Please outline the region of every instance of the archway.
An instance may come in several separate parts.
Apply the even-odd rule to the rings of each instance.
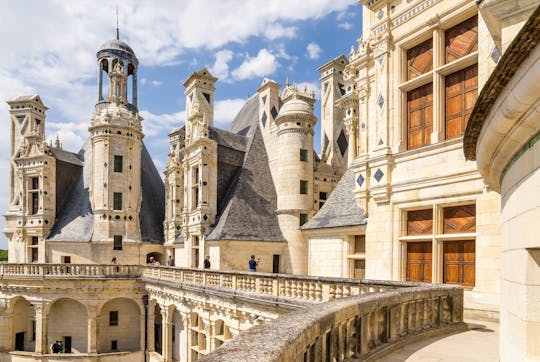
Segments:
[[[154,349],[157,353],[162,354],[162,317],[160,305],[156,303],[154,310]]]
[[[13,326],[12,332],[14,344],[13,345],[13,349],[19,351],[35,351],[36,333],[35,309],[32,304],[22,297],[17,297],[13,302],[12,326]]]
[[[62,298],[53,302],[49,310],[48,317],[48,330],[47,335],[48,341],[47,345],[50,346],[56,341],[62,341],[64,345],[64,353],[86,353],[88,344],[88,316],[87,311],[84,305],[77,301],[69,298]]]
[[[140,308],[135,301],[127,298],[116,298],[105,303],[101,308],[99,315],[97,345],[98,353],[107,353],[121,351],[137,351],[141,349],[140,343],[141,333],[140,329],[141,323],[141,312]]]
[[[164,254],[157,252],[151,252],[146,255],[146,263],[149,264],[161,265],[165,265]],[[155,263],[157,260],[159,263],[160,264]]]
[[[182,317],[178,310],[174,309],[172,320],[172,358],[175,362],[179,361],[183,361],[187,360],[187,332],[183,323]]]

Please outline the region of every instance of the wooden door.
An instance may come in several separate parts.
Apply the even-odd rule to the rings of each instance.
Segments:
[[[431,143],[431,135],[433,128],[433,87],[431,82],[407,93],[407,112],[408,148],[410,149],[426,145]]]
[[[274,254],[273,257],[273,273],[279,273],[280,271],[280,267],[279,269],[280,263],[280,255],[278,254]]]
[[[406,279],[407,281],[428,282],[432,282],[432,241],[427,242],[407,242],[407,262]]]
[[[458,284],[469,289],[474,287],[475,283],[475,240],[459,240],[457,241],[448,241],[444,242],[444,252],[443,279],[444,283]]]

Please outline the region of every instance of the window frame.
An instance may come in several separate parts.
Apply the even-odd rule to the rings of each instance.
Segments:
[[[118,173],[123,173],[123,156],[121,155],[114,155],[113,166],[113,172]]]
[[[308,180],[300,180],[300,192],[298,192],[302,195],[308,195],[309,187],[309,185]]]
[[[109,326],[118,326],[119,324],[119,312],[117,311],[109,311]],[[114,319],[113,317],[114,315]]]
[[[121,235],[114,235],[113,238],[113,250],[119,250],[119,251],[123,250],[123,236]]]
[[[119,192],[113,192],[113,210],[118,211],[122,211],[123,209],[123,193]]]

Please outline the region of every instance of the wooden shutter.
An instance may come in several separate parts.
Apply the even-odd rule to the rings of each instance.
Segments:
[[[444,242],[444,252],[443,279],[444,283],[458,284],[468,288],[474,287],[475,283],[475,241],[473,240],[449,241]]]
[[[431,141],[430,137],[433,129],[433,91],[432,82],[407,93],[407,108],[408,112],[407,116],[408,120],[408,148],[410,149],[429,144]]]
[[[433,69],[433,52],[432,39],[430,39],[412,48],[407,51],[407,68],[408,66],[407,80],[413,79]]]
[[[433,228],[433,209],[426,209],[424,210],[415,210],[407,212],[407,235],[428,235],[432,234]]]
[[[478,20],[477,16],[475,16],[447,30],[445,34],[445,41],[446,63],[451,62],[473,52],[478,50]]]
[[[470,205],[463,205],[452,207],[448,207],[444,208],[444,222],[443,231],[445,234],[450,233],[471,233],[476,232],[476,209],[474,204]]]
[[[446,101],[446,138],[452,138],[463,134],[468,120],[473,108],[477,97],[478,87],[478,69],[476,64],[474,65],[449,75],[445,79]]]
[[[432,266],[432,241],[428,242],[407,242],[407,264],[406,277],[407,281],[431,282]]]

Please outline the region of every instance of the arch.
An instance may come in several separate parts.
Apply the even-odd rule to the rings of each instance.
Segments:
[[[97,327],[98,332],[97,341],[97,349],[98,353],[107,353],[119,351],[137,351],[141,349],[140,343],[141,335],[141,308],[134,300],[122,297],[112,299],[103,304],[100,309]]]
[[[47,345],[50,346],[56,341],[61,340],[64,344],[64,353],[86,353],[88,344],[88,314],[86,306],[78,301],[70,298],[60,298],[50,303],[48,310],[47,337]]]
[[[13,338],[12,343],[12,349],[20,351],[35,351],[36,333],[36,312],[34,307],[28,300],[21,296],[17,296],[9,301],[9,308],[11,316],[10,320],[12,328],[11,327],[12,335],[9,337]]]
[[[146,255],[146,260],[147,264],[151,264],[153,259],[154,262],[157,261],[159,262],[159,265],[165,265],[165,262],[164,255],[165,254],[154,251],[155,252],[151,252]]]
[[[215,348],[217,348],[223,344],[225,342],[230,339],[231,339],[231,334],[229,328],[223,320],[219,319],[217,319],[214,323],[214,340]]]
[[[160,306],[157,302],[154,307],[154,349],[157,353],[162,354],[162,337],[163,333],[162,327],[163,329],[163,324],[161,310]]]
[[[173,305],[173,309],[171,310],[172,320],[172,334],[171,332],[172,340],[172,357],[173,361],[183,361],[187,360],[187,330],[182,317],[178,309]]]

